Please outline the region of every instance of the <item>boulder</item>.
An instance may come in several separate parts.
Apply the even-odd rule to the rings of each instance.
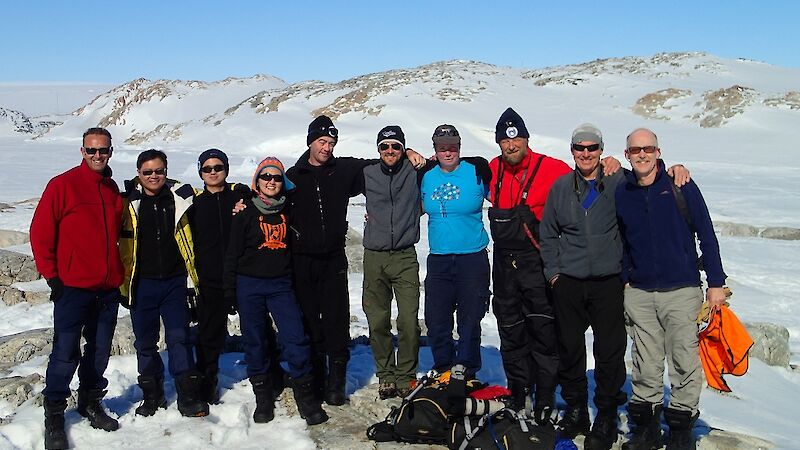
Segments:
[[[782,326],[770,323],[744,323],[745,327],[753,340],[754,344],[749,353],[750,357],[757,358],[772,366],[788,367],[790,358],[789,337],[788,329]]]
[[[15,252],[0,249],[0,286],[9,286],[16,282],[26,282],[38,279],[40,276],[35,266],[34,259],[30,256]]]
[[[712,429],[708,434],[700,438],[697,445],[698,449],[703,450],[764,450],[771,449],[775,447],[774,443],[755,437],[726,431],[722,430]]]
[[[352,228],[348,228],[346,236],[345,252],[348,260],[348,272],[353,273],[363,273],[363,239],[360,233]]]
[[[25,293],[13,287],[0,285],[0,300],[7,305],[11,306],[25,301]]]
[[[52,328],[44,328],[25,331],[8,336],[0,337],[0,367],[7,367],[19,364],[27,361],[33,357],[44,354],[49,354],[52,347],[53,333]]]
[[[29,237],[28,233],[21,232],[12,230],[0,230],[0,247],[6,247],[18,245],[23,244],[29,242]]]
[[[763,238],[783,240],[800,240],[800,229],[787,227],[766,227],[759,235]]]
[[[25,376],[17,376],[5,378],[0,378],[0,401],[6,401],[14,407],[17,407],[34,396],[34,385],[43,381],[42,376],[36,373]]]

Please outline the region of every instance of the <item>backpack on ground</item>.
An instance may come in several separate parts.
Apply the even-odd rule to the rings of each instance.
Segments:
[[[540,426],[532,420],[510,409],[503,409],[497,412],[480,416],[465,416],[453,421],[450,431],[447,444],[449,449],[454,450],[487,449],[510,450],[551,450],[555,448],[557,440],[556,432],[552,426]]]

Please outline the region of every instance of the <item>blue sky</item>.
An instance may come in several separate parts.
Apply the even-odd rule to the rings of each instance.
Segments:
[[[12,1],[4,1],[0,7],[0,81],[84,81],[119,83],[140,77],[153,78],[216,80],[230,76],[243,77],[265,72],[291,82],[313,79],[336,82],[356,75],[453,59],[467,59],[507,66],[537,68],[617,56],[645,56],[664,51],[705,51],[724,57],[753,59],[783,66],[800,67],[800,1],[623,1],[619,2],[519,1],[343,1],[172,1]]]

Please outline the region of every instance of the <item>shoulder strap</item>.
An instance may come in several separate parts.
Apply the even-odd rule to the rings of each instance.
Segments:
[[[679,212],[688,225],[694,234],[695,230],[693,223],[685,197],[682,193],[681,188],[674,183],[674,179],[670,176],[670,183]]]
[[[536,175],[545,157],[546,156],[542,155],[537,162],[533,170],[530,174],[527,182],[525,187],[522,192],[520,197],[519,204],[524,204],[527,197],[528,190],[529,190]]]

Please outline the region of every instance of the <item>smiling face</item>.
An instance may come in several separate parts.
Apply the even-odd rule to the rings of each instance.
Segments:
[[[657,173],[657,161],[661,156],[656,137],[651,130],[644,129],[640,129],[633,132],[627,139],[627,147],[625,151],[625,157],[630,161],[632,169],[635,174],[640,185],[647,185],[652,184]],[[630,149],[634,149],[639,153],[633,154]],[[649,154],[645,149],[653,151]]]
[[[138,171],[138,177],[145,194],[152,196],[158,194],[165,184],[167,168],[165,162],[159,158],[156,158],[143,162],[141,167]]]
[[[208,158],[203,164],[200,170],[202,180],[209,189],[218,188],[225,185],[227,173],[224,168],[224,164],[222,160],[218,158]],[[211,172],[207,174],[206,170],[211,170]],[[221,167],[223,168],[217,171]]]
[[[593,145],[597,145],[597,143],[593,141],[581,141],[572,145],[571,150],[576,166],[585,179],[592,179],[596,178],[597,172],[600,162],[600,158],[603,150],[598,146],[594,151],[590,151]],[[586,148],[588,146],[591,148]]]
[[[436,153],[436,157],[440,168],[446,172],[450,172],[454,170],[458,167],[460,160],[460,144],[436,144],[434,147]]]
[[[309,146],[310,154],[309,159],[309,163],[314,166],[320,166],[329,160],[333,155],[334,148],[337,142],[335,138],[327,136],[322,136],[310,143]]]
[[[107,136],[99,134],[87,134],[83,140],[83,145],[81,148],[81,154],[84,160],[91,169],[98,173],[103,173],[108,166],[108,162],[112,155],[111,146],[111,141]],[[87,148],[94,150],[94,154],[90,155],[86,151]],[[105,151],[105,149],[109,149],[107,154],[102,154],[101,151]]]
[[[404,148],[400,142],[393,140],[386,140],[378,144],[378,149],[381,161],[388,167],[392,167],[400,161]]]
[[[513,166],[519,164],[524,159],[527,154],[528,144],[528,138],[518,137],[514,138],[508,138],[502,139],[499,143],[503,160],[508,164]]]
[[[268,197],[275,197],[279,196],[282,190],[284,183],[281,178],[280,182],[273,177],[278,176],[282,178],[283,174],[278,168],[270,166],[261,171],[258,180],[258,189],[260,193]],[[269,178],[266,180],[263,178]]]

